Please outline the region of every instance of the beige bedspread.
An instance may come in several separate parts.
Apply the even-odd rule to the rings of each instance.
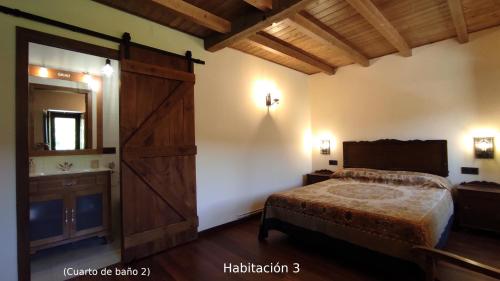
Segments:
[[[410,245],[421,245],[433,247],[437,244],[453,213],[453,204],[451,196],[451,185],[449,181],[441,177],[422,173],[385,171],[365,169],[344,169],[335,173],[330,180],[299,188],[271,195],[266,202],[264,219],[275,218],[300,226],[310,226],[312,222],[316,231],[326,229],[331,225],[340,226],[344,229],[358,231],[382,238],[386,241],[392,241]],[[374,244],[374,248],[381,247]]]

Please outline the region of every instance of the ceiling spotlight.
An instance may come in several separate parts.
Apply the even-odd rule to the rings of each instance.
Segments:
[[[106,63],[104,67],[102,69],[102,73],[108,77],[112,75],[113,73],[113,69],[111,65],[111,61],[110,59],[106,59]]]
[[[48,76],[48,69],[44,67],[40,67],[38,72],[38,76],[40,77],[47,78]]]
[[[83,82],[87,84],[90,84],[92,80],[92,76],[89,73],[85,72],[84,73],[84,77],[83,75],[82,82]]]

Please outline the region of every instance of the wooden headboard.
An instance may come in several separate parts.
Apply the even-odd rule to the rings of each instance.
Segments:
[[[447,140],[412,140],[406,141],[387,139],[386,140],[368,141],[347,141],[343,143],[344,168],[367,168],[385,170],[397,170],[421,172],[447,177],[449,173],[448,169],[447,148]]]

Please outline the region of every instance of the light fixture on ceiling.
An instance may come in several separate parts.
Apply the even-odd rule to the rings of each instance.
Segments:
[[[493,159],[494,157],[494,138],[492,137],[477,137],[479,138],[474,138],[474,143],[475,157],[479,159]]]
[[[268,108],[275,104],[279,104],[279,99],[277,98],[272,99],[271,95],[269,92],[266,96],[266,105]]]
[[[48,73],[48,69],[45,67],[40,67],[38,71],[38,76],[40,77],[47,78],[49,74]]]
[[[111,61],[110,59],[106,59],[106,61],[105,65],[102,69],[102,73],[106,76],[109,77],[113,74],[113,70],[114,71],[112,66],[111,65]]]
[[[90,84],[92,80],[92,76],[87,72],[82,73],[84,74],[82,79],[82,83],[83,82],[87,84]]]
[[[91,90],[95,92],[99,90],[100,88],[100,84],[93,76],[86,72],[85,71],[83,78],[82,77],[82,82],[86,83]]]

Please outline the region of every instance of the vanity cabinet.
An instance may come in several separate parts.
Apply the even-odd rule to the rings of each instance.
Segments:
[[[48,248],[96,236],[108,239],[111,233],[110,208],[110,171],[91,172],[30,177],[30,203],[29,222],[30,252],[34,253],[41,249]]]

